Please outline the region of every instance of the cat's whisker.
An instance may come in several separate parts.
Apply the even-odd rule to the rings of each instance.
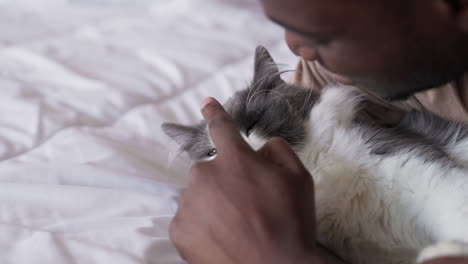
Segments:
[[[284,95],[277,91],[273,90],[269,91],[271,92],[279,96],[280,96],[281,99],[283,99],[288,107],[289,113],[293,114],[293,108],[290,103],[289,101]]]
[[[299,110],[298,112],[301,113],[302,113],[302,112],[306,107],[308,105],[309,101],[312,97],[312,94],[315,92],[311,89],[306,91],[306,97],[302,106]]]
[[[261,93],[267,93],[270,91],[265,89],[264,90],[260,90],[256,91],[251,95],[246,104],[246,110],[249,110],[250,103],[251,103],[255,96],[256,96]]]

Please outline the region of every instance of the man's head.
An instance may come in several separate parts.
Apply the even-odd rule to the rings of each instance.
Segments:
[[[265,12],[268,17],[286,29],[286,40],[292,51],[308,60],[316,60],[329,71],[336,74],[335,78],[342,82],[352,81],[358,86],[390,99],[403,98],[415,92],[437,86],[460,77],[468,68],[468,0],[262,0]]]

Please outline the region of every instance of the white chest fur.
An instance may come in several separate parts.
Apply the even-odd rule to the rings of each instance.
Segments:
[[[302,160],[314,178],[316,192],[318,235],[321,242],[332,248],[353,263],[413,263],[419,250],[437,241],[454,239],[468,241],[468,174],[464,169],[448,167],[436,162],[429,163],[410,151],[390,156],[382,156],[372,155],[366,144],[360,129],[351,125],[355,107],[359,99],[351,91],[344,88],[330,88],[324,92],[320,101],[313,109],[308,126],[307,144],[299,154]]]

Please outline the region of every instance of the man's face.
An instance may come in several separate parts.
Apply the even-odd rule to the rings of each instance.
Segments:
[[[421,0],[262,0],[266,16],[286,29],[286,41],[293,52],[309,60],[316,60],[331,73],[338,82],[351,83],[389,99],[405,98],[415,92],[441,85],[458,77],[468,68],[468,58],[467,37],[453,22],[450,7],[435,3],[444,1]]]

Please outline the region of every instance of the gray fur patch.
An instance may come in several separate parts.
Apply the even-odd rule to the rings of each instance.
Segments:
[[[256,49],[254,78],[250,87],[235,94],[224,106],[233,119],[239,131],[248,136],[253,133],[266,139],[274,137],[282,137],[292,146],[298,146],[304,143],[305,135],[305,122],[309,117],[312,107],[320,96],[312,90],[286,84],[280,77],[281,73],[266,49],[262,47]],[[162,128],[166,134],[172,138],[179,144],[181,151],[187,152],[192,160],[199,161],[209,158],[208,154],[212,151],[214,147],[209,140],[206,123],[202,121],[198,126],[185,126],[167,123],[163,124]]]
[[[248,136],[253,132],[266,139],[274,137],[281,137],[294,146],[301,144],[305,136],[305,130],[304,123],[309,117],[310,111],[317,100],[319,95],[314,91],[287,84],[280,78],[280,73],[274,61],[266,49],[261,46],[256,49],[254,78],[250,87],[235,94],[226,105],[226,109],[230,114],[241,132]]]
[[[162,126],[163,131],[169,136],[175,140],[180,146],[180,150],[188,153],[190,158],[195,161],[200,161],[206,159],[214,148],[209,138],[206,123],[202,123],[194,126],[186,126],[177,124],[169,123],[164,123]]]
[[[431,140],[436,144],[442,146],[446,146],[450,144],[455,144],[468,137],[468,126],[462,122],[449,121],[426,111],[412,111],[407,113],[401,123],[401,126],[407,127],[410,130],[420,134]]]
[[[267,140],[273,137],[283,137],[291,146],[299,148],[304,145],[306,133],[305,122],[309,120],[311,111],[320,96],[316,91],[288,84],[280,78],[280,73],[275,63],[266,49],[262,47],[256,49],[254,78],[251,85],[245,90],[236,93],[224,106],[233,119],[240,132],[248,136],[253,133]],[[457,166],[444,149],[449,144],[468,137],[468,127],[461,123],[451,122],[440,118],[430,113],[413,111],[406,113],[403,119],[398,125],[391,127],[381,126],[361,121],[354,123],[355,128],[360,130],[363,138],[373,154],[383,156],[397,155],[403,152],[410,152],[422,157],[428,162],[441,162],[449,166]],[[200,161],[209,158],[209,154],[214,148],[208,136],[207,125],[203,122],[195,126],[184,126],[172,124],[163,124],[163,130],[179,144],[182,151],[186,151],[193,160]]]
[[[373,154],[381,156],[390,156],[397,155],[404,152],[409,152],[422,158],[427,162],[442,162],[449,166],[455,166],[455,164],[449,157],[449,156],[442,147],[436,144],[431,140],[401,125],[393,127],[382,127],[364,123],[358,125],[367,145]]]
[[[403,151],[414,153],[428,162],[438,162],[450,167],[455,167],[460,166],[450,156],[445,150],[450,144],[454,144],[468,137],[468,126],[464,123],[446,120],[436,115],[426,111],[415,111],[407,111],[398,125],[391,127],[377,127],[363,123],[358,124],[363,134],[367,139],[368,145],[374,154],[379,155],[395,155]]]

